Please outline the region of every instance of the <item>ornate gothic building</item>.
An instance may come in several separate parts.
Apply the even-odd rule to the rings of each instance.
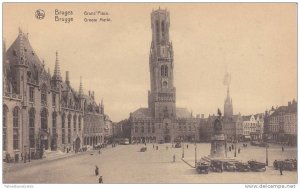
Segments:
[[[199,124],[200,118],[196,118],[184,108],[176,108],[176,89],[174,85],[174,78],[173,71],[174,67],[173,54],[173,48],[172,43],[169,38],[170,18],[169,12],[166,10],[159,9],[152,12],[151,15],[152,41],[150,49],[149,65],[150,73],[150,90],[148,93],[148,108],[141,108],[130,114],[131,142],[157,142],[161,141],[168,142],[172,142],[175,140],[184,140],[189,141],[198,140],[199,130]]]
[[[6,52],[5,42],[3,48],[3,151],[12,157],[19,158],[21,154],[30,154],[33,158],[41,149],[48,150],[64,150],[68,148],[77,152],[83,145],[88,144],[92,145],[103,141],[102,127],[104,127],[104,109],[103,104],[96,104],[94,97],[94,92],[84,95],[81,82],[78,92],[72,88],[69,78],[69,72],[66,72],[66,78],[63,82],[60,71],[58,54],[56,51],[56,61],[53,75],[51,75],[49,70],[46,71],[44,62],[40,60],[34,50],[31,46],[27,36],[20,29],[18,37],[8,49]]]

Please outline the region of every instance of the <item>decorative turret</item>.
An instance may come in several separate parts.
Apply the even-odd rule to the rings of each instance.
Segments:
[[[104,114],[104,108],[103,99],[101,99],[101,103],[100,112],[102,114]]]
[[[69,71],[66,71],[66,80],[65,81],[68,86],[70,86],[69,73]]]
[[[83,91],[82,78],[81,76],[80,78],[80,82],[79,93],[80,97],[83,97],[83,93],[84,95]]]
[[[27,68],[28,66],[25,54],[24,41],[24,34],[20,28],[19,29],[19,45],[18,60],[16,63],[17,66],[23,66]]]
[[[60,69],[58,56],[58,52],[56,50],[56,58],[54,72],[52,79],[52,80],[56,81],[60,81],[61,83],[62,79],[60,72]]]

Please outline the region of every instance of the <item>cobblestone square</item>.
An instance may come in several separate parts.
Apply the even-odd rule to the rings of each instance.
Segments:
[[[269,166],[265,172],[247,172],[243,173],[237,172],[210,173],[206,175],[199,175],[196,171],[181,160],[182,152],[182,148],[172,148],[170,144],[158,144],[158,150],[154,149],[152,144],[147,144],[147,152],[140,152],[140,149],[146,145],[138,144],[134,144],[130,145],[119,145],[114,148],[103,149],[100,156],[96,151],[55,160],[41,160],[46,162],[36,164],[34,161],[30,163],[14,165],[4,168],[3,183],[10,183],[85,183],[98,183],[98,177],[95,176],[94,171],[96,164],[99,168],[99,171],[103,178],[104,183],[242,183],[297,183],[297,171],[284,171],[282,177],[278,170],[274,170],[272,164],[275,159],[295,158],[297,154],[296,148],[286,147],[283,153],[280,146],[276,145],[271,145],[269,149]],[[259,147],[254,147],[249,145],[245,148],[241,147],[241,153],[237,155],[237,159],[245,161],[252,159],[256,159],[258,161],[265,162],[265,148]],[[195,152],[194,144],[185,142],[185,160],[193,165]],[[203,156],[209,154],[210,147],[210,143],[201,143],[197,145],[197,155],[198,159]],[[233,150],[227,156],[233,157]],[[177,161],[173,162],[174,153]],[[188,143],[188,150],[186,147]]]

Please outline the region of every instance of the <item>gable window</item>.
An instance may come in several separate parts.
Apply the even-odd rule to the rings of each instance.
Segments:
[[[34,87],[30,87],[29,90],[29,100],[30,102],[34,102]]]

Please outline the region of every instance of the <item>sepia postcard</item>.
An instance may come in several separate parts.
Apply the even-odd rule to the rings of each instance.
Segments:
[[[298,183],[297,160],[297,34],[297,3],[9,3],[2,3],[3,12],[2,81],[2,183],[8,188],[18,184],[243,184],[247,188],[295,188]]]

